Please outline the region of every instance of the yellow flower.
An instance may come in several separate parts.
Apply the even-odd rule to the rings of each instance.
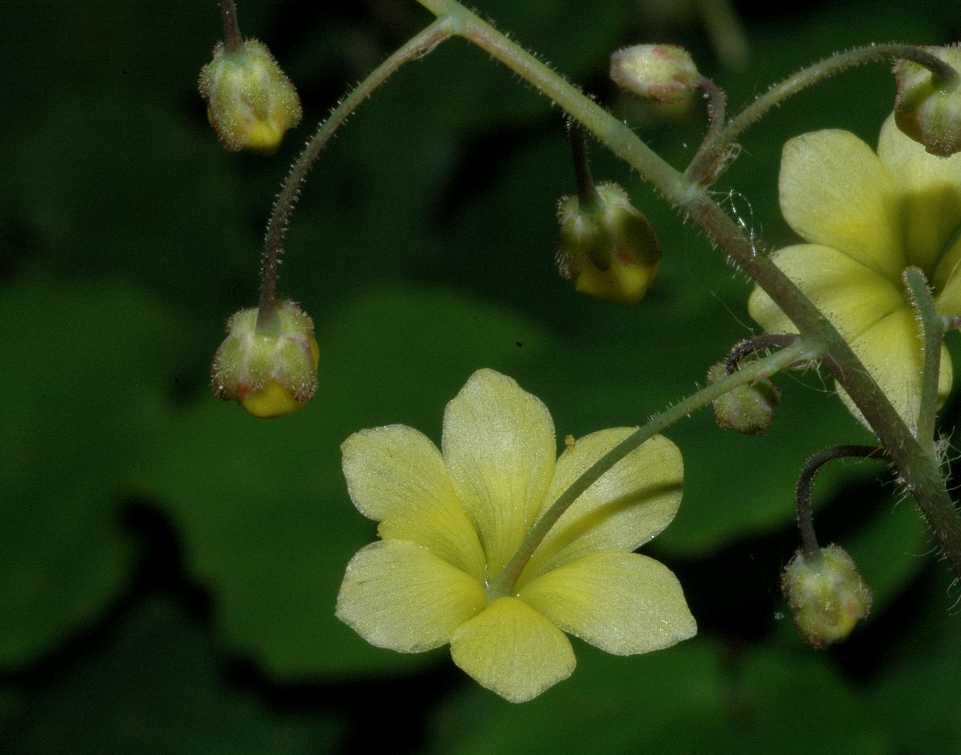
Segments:
[[[547,534],[507,596],[489,589],[541,513],[591,464],[633,431],[629,428],[601,430],[574,442],[557,459],[553,421],[547,408],[512,379],[491,370],[479,370],[445,408],[442,451],[420,432],[400,424],[357,432],[343,444],[343,465],[351,498],[362,514],[379,522],[380,540],[361,549],[349,563],[337,602],[337,615],[371,644],[401,652],[422,652],[450,643],[453,662],[482,685],[514,703],[529,700],[571,674],[576,662],[566,631],[610,653],[628,655],[665,648],[696,634],[696,626],[674,573],[653,559],[631,552],[661,532],[673,518],[680,504],[683,468],[679,449],[658,435],[627,456],[586,491]]]
[[[822,130],[791,139],[784,147],[779,184],[781,209],[789,225],[809,243],[785,247],[771,258],[837,327],[909,427],[916,432],[921,390],[922,346],[918,324],[900,277],[906,266],[921,267],[932,287],[939,314],[961,315],[961,154],[948,158],[935,157],[900,131],[890,116],[881,131],[877,154],[854,134],[839,130]],[[754,289],[749,301],[749,314],[769,332],[798,332],[792,323],[762,290]],[[942,401],[950,390],[954,372],[946,349],[942,348],[939,393]],[[842,388],[837,387],[842,400],[860,421],[864,419]]]

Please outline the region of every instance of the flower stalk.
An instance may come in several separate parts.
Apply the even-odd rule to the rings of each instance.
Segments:
[[[501,573],[491,581],[491,594],[509,595],[527,563],[538,546],[568,508],[596,481],[625,457],[648,440],[699,409],[709,405],[720,396],[740,386],[770,377],[781,370],[797,363],[817,358],[824,352],[821,342],[799,339],[787,347],[763,359],[756,360],[735,373],[702,389],[655,416],[599,459],[569,486],[551,505],[529,531],[518,549]]]
[[[934,437],[938,399],[938,387],[940,372],[941,350],[945,330],[943,321],[937,310],[928,282],[923,272],[918,267],[909,267],[901,275],[919,322],[923,344],[922,391],[917,425],[919,442],[932,454],[934,453]]]
[[[797,482],[795,498],[797,523],[801,539],[804,557],[811,563],[817,563],[821,557],[821,550],[816,535],[813,520],[812,493],[814,480],[823,467],[831,461],[844,458],[858,458],[883,457],[883,449],[875,446],[861,445],[844,445],[825,450],[814,455],[808,459]]]
[[[634,131],[516,43],[455,0],[417,0],[429,11],[452,22],[451,30],[489,53],[558,105],[648,181],[677,211],[697,224],[708,238],[771,297],[805,337],[827,345],[826,361],[894,461],[957,577],[961,578],[961,518],[947,492],[936,458],[921,446],[840,333],[790,278],[757,251],[758,247],[697,182],[674,169],[639,138]],[[810,67],[777,86],[728,123],[718,139],[728,141],[793,94],[857,63],[903,57],[925,65],[941,77],[956,77],[956,71],[922,49],[906,45],[877,45],[848,52]]]
[[[874,63],[888,63],[898,60],[909,60],[929,69],[938,85],[946,85],[958,78],[959,74],[955,69],[927,50],[916,46],[900,44],[880,44],[860,47],[828,57],[805,68],[773,86],[733,118],[712,138],[706,139],[684,174],[696,181],[717,180],[724,166],[717,161],[735,141],[749,128],[790,98],[844,71],[863,65]]]
[[[393,53],[347,96],[331,113],[327,120],[321,124],[291,168],[274,203],[267,227],[261,267],[261,286],[257,330],[269,333],[276,326],[277,282],[286,234],[305,179],[326,145],[359,106],[364,102],[401,67],[428,54],[454,33],[455,24],[451,19],[442,18],[429,25]]]
[[[228,52],[236,51],[241,45],[243,40],[239,25],[236,4],[234,0],[218,0],[222,15],[224,32],[224,41],[225,47]]]

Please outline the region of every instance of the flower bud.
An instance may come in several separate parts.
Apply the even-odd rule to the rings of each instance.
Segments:
[[[212,368],[212,385],[215,396],[221,399],[238,401],[251,414],[258,417],[272,417],[286,415],[303,407],[314,396],[319,352],[311,318],[292,302],[286,301],[279,304],[269,333],[257,331],[258,308],[244,309],[234,314],[227,322],[227,336],[216,352]]]
[[[596,201],[586,208],[577,196],[562,197],[558,210],[561,235],[557,261],[561,276],[574,280],[577,291],[600,298],[623,303],[634,303],[642,299],[656,274],[661,256],[660,246],[653,228],[645,216],[631,204],[626,192],[613,182],[596,186]]]
[[[228,50],[221,42],[214,47],[213,60],[202,68],[199,80],[199,90],[208,105],[207,113],[209,121],[226,149],[236,151],[245,149],[266,154],[274,152],[278,147],[286,130],[297,125],[301,119],[302,111],[297,91],[281,69],[266,46],[258,40],[245,40],[234,50]]]
[[[749,384],[744,384],[724,394],[712,402],[716,420],[719,427],[751,435],[764,435],[772,424],[775,412],[780,400],[780,391],[769,379],[761,379]],[[707,374],[708,383],[712,385],[728,375],[725,365],[723,362],[712,365]]]
[[[621,49],[611,55],[610,76],[618,86],[642,98],[663,103],[676,103],[686,101],[700,85],[701,76],[688,52],[679,46],[642,44]]]
[[[947,157],[961,151],[961,77],[957,76],[950,82],[937,82],[930,70],[916,63],[899,59],[894,69],[897,86],[895,105],[895,121],[901,131],[915,141],[923,145],[928,153],[942,157]],[[961,73],[961,46],[955,45],[950,47],[929,47],[925,49]]]
[[[796,625],[807,641],[817,649],[846,638],[858,622],[869,614],[873,597],[850,555],[837,544],[820,549],[819,559],[808,560],[800,550],[788,564],[782,576],[782,589],[791,607]]]

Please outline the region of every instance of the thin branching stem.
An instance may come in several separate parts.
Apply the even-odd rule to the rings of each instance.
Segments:
[[[452,36],[456,25],[451,19],[440,18],[414,36],[381,64],[339,104],[319,127],[291,168],[276,199],[267,225],[261,269],[261,289],[257,329],[263,332],[275,327],[277,300],[277,282],[283,247],[291,216],[299,198],[303,183],[325,146],[360,105],[364,102],[401,67],[428,54],[440,44]]]
[[[805,464],[797,483],[795,496],[797,523],[799,529],[804,557],[810,563],[816,562],[820,557],[820,551],[813,520],[812,494],[814,481],[823,467],[831,461],[844,458],[853,458],[884,457],[884,451],[881,447],[864,445],[843,445],[822,451],[809,458]]]
[[[228,52],[232,52],[238,49],[241,45],[243,40],[239,25],[236,3],[232,0],[218,0],[222,15],[224,34],[224,41],[225,47]]]
[[[923,347],[923,359],[920,403],[917,424],[917,435],[919,442],[933,454],[934,450],[934,438],[938,401],[941,353],[944,332],[944,323],[936,308],[935,302],[924,273],[918,268],[913,266],[903,270],[902,279],[917,317],[921,332]]]
[[[723,165],[719,163],[728,148],[751,126],[759,121],[772,110],[799,93],[835,75],[858,66],[874,63],[889,63],[896,60],[909,60],[929,69],[938,85],[948,85],[958,79],[959,74],[953,67],[921,47],[901,44],[880,44],[860,47],[828,57],[801,70],[772,87],[746,107],[735,117],[712,139],[706,140],[687,168],[686,175],[696,180],[716,180],[723,171]]]

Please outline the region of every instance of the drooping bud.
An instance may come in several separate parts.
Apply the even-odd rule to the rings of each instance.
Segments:
[[[702,78],[688,52],[683,48],[671,45],[642,44],[621,49],[611,55],[610,76],[618,86],[644,99],[664,103],[679,103],[689,99],[699,86]]]
[[[764,435],[773,423],[775,411],[780,401],[780,391],[769,379],[761,379],[749,384],[742,385],[715,399],[712,403],[717,424],[724,429],[728,429],[750,435]],[[725,365],[723,362],[712,365],[707,374],[708,383],[712,385],[728,375]]]
[[[600,298],[623,303],[634,303],[642,299],[656,275],[661,256],[661,249],[653,228],[645,216],[631,204],[626,192],[615,183],[603,183],[596,186],[596,201],[585,207],[577,196],[568,196],[561,199],[558,210],[561,235],[557,261],[561,276],[574,280],[577,291]]]
[[[266,154],[274,152],[279,146],[285,132],[299,123],[302,113],[300,101],[296,90],[264,44],[256,39],[244,40],[235,50],[229,50],[220,42],[214,49],[212,61],[202,68],[199,80],[200,93],[207,102],[208,119],[226,149],[236,151],[245,149]]]
[[[819,648],[845,639],[857,623],[869,614],[873,597],[850,555],[838,545],[831,545],[820,549],[818,558],[808,560],[800,550],[788,564],[782,576],[782,589],[789,604],[799,631],[812,646]]]
[[[234,314],[227,322],[227,336],[216,352],[212,368],[212,384],[214,395],[221,399],[238,401],[251,415],[264,418],[286,415],[303,407],[313,396],[316,389],[316,373],[319,355],[312,319],[292,302],[286,301],[279,304],[269,333],[259,332],[257,328],[258,308],[244,309]]]
[[[899,60],[894,69],[897,86],[895,105],[895,121],[901,131],[915,141],[923,145],[928,153],[942,157],[947,157],[961,151],[961,76],[955,76],[951,81],[939,81],[929,69],[911,61]],[[956,45],[948,47],[929,47],[923,48],[961,73],[961,46]]]

